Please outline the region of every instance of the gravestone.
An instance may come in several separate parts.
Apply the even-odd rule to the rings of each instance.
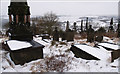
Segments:
[[[76,24],[78,23],[74,22],[73,25],[74,27],[73,28],[74,32],[77,32],[77,28]]]
[[[90,25],[88,30],[87,31],[87,41],[90,42],[94,42],[94,29],[92,29],[92,25]]]
[[[108,32],[113,33],[114,32],[113,23],[113,18],[111,18],[110,24]]]
[[[120,23],[118,23],[118,27],[117,32],[117,34],[118,32],[117,37],[120,37]]]
[[[69,21],[67,21],[67,24],[65,34],[65,39],[68,41],[73,41],[74,39],[74,31],[72,31],[69,27]]]
[[[100,27],[96,32],[95,41],[102,42],[104,34],[106,33],[106,29],[105,31],[104,27]]]
[[[59,33],[56,26],[55,29],[53,33],[53,40],[55,41],[59,41]]]
[[[19,64],[23,65],[23,64],[31,61],[34,60],[43,58],[43,50],[44,46],[39,43],[37,43],[37,42],[33,40],[33,33],[31,29],[30,28],[30,12],[29,8],[30,9],[27,3],[27,0],[22,1],[24,2],[19,2],[19,0],[11,0],[10,6],[8,6],[8,7],[9,23],[10,27],[8,31],[9,39],[4,45],[7,49],[6,50],[10,51],[10,56],[13,61],[15,64]],[[14,51],[14,48],[18,48],[16,49]],[[23,47],[25,48],[22,48]]]
[[[85,29],[86,33],[88,29],[88,16],[86,19],[86,29],[85,27],[86,31]]]
[[[69,41],[74,41],[74,31],[73,31],[70,29],[68,29],[68,32],[67,30],[65,36],[66,34],[66,40]]]
[[[69,29],[69,21],[67,21],[66,27],[66,31],[70,30]]]
[[[83,20],[81,20],[81,34],[83,31]]]

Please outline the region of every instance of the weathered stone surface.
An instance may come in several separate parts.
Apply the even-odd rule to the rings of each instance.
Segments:
[[[10,56],[14,63],[17,64],[21,64],[21,65],[25,63],[30,62],[30,61],[43,58],[43,50],[44,46],[38,43],[33,40],[33,33],[30,27],[30,10],[28,5],[27,4],[27,0],[22,1],[24,2],[20,2],[17,0],[15,0],[19,2],[13,2],[13,0],[11,0],[10,6],[8,6],[9,23],[10,26],[8,31],[7,32],[8,35],[10,40],[14,40],[23,41],[27,42],[26,41],[31,44],[31,47],[22,48],[18,50],[12,50],[12,48],[10,48],[10,47],[7,43],[6,41],[6,44],[3,44],[4,47],[3,48],[8,51],[10,52]],[[14,42],[13,44],[15,44]]]
[[[70,30],[66,31],[65,36],[66,34],[66,38],[64,38],[68,41],[74,41],[74,31],[73,31],[69,29]]]
[[[56,27],[54,32],[53,35],[53,40],[55,41],[59,41],[59,33],[57,29],[57,27]]]
[[[80,49],[73,45],[72,46],[70,49],[75,55],[75,57],[80,58],[86,59],[89,60],[101,60],[97,58],[86,52]]]
[[[43,58],[43,50],[44,46],[32,40],[33,41],[29,41],[29,43],[33,46],[31,47],[25,48],[18,50],[14,50],[14,51],[10,49],[9,48],[10,53],[10,56],[12,60],[13,60],[15,64],[19,64],[23,65],[25,63],[32,61],[32,60],[41,59]],[[9,47],[9,46],[8,45],[8,47]]]
[[[9,35],[9,38],[12,40],[32,40],[33,39],[32,35],[33,37],[33,33],[30,28],[30,13],[29,6],[27,4],[27,0],[24,2],[12,2],[12,0],[9,7],[8,5],[8,11],[9,19],[9,23],[10,27],[8,31],[7,31]]]
[[[90,42],[94,42],[94,37],[95,33],[94,35],[94,29],[92,29],[92,25],[91,24],[87,32],[87,41]]]
[[[111,52],[112,62],[116,59],[120,58],[120,48],[119,50],[115,50]]]

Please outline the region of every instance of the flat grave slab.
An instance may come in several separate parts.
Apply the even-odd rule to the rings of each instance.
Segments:
[[[108,52],[106,52],[98,48],[89,46],[87,45],[81,44],[77,44],[79,45],[71,45],[73,46],[69,49],[76,55],[74,56],[78,57],[89,60],[104,60],[109,58],[110,56],[109,57]]]
[[[21,65],[25,63],[29,62],[33,60],[42,59],[43,57],[43,51],[44,45],[42,45],[39,43],[33,40],[29,41],[22,41],[14,40],[10,40],[6,42],[7,45],[9,49],[11,58],[15,64],[21,64]]]

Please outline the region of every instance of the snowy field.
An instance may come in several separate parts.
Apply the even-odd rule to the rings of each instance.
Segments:
[[[86,42],[86,39],[74,40],[74,42],[65,42],[67,41],[59,42],[52,42],[51,40],[47,40],[47,38],[44,42],[39,36],[38,38],[34,38],[34,40],[41,44],[45,46],[43,50],[44,55],[44,59],[40,59],[32,61],[23,65],[15,65],[11,59],[9,55],[9,52],[2,50],[0,50],[0,63],[2,64],[1,71],[4,72],[118,72],[118,59],[114,60],[115,61],[111,63],[110,61],[111,59],[110,52],[109,52],[103,48],[102,47],[98,50],[96,51],[103,50],[101,51],[108,54],[104,55],[98,55],[104,60],[87,60],[80,58],[76,58],[70,49],[71,45],[73,44],[77,44],[84,43],[92,47],[93,45],[94,47],[94,43],[90,43]],[[107,37],[104,37],[104,42],[108,42],[118,44],[118,40],[117,38],[111,39]],[[7,39],[0,39],[0,42],[2,42]],[[108,56],[109,57],[104,57],[104,56]],[[90,52],[90,49],[89,50]]]

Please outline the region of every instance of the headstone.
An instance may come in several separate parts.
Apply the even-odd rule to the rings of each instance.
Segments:
[[[118,14],[119,12],[118,17],[118,25],[117,34],[118,32],[117,37],[120,37],[120,2],[119,0],[118,7]]]
[[[65,35],[66,32],[61,30],[59,31],[60,37],[63,39],[61,40],[65,40],[66,34]]]
[[[118,23],[117,35],[117,37],[120,37],[120,23]]]
[[[57,27],[55,27],[55,30],[53,34],[53,40],[55,41],[59,41],[59,33],[57,29]]]
[[[96,32],[95,41],[102,42],[104,34],[106,33],[106,30],[102,27],[100,27]]]
[[[74,32],[77,32],[77,29],[76,24],[78,23],[74,22],[73,25],[74,25],[74,29],[73,27]]]
[[[113,18],[111,18],[110,24],[108,32],[114,32],[113,23]]]
[[[94,29],[92,29],[92,25],[91,24],[87,32],[87,41],[90,42],[94,42]]]
[[[64,38],[68,41],[74,41],[74,30],[73,32],[70,28],[68,31],[67,30],[65,36],[66,34],[66,38]]]
[[[81,20],[81,34],[83,31],[83,20]]]
[[[67,32],[69,29],[69,21],[67,21],[66,30]]]
[[[88,29],[88,16],[86,19],[86,33]]]

